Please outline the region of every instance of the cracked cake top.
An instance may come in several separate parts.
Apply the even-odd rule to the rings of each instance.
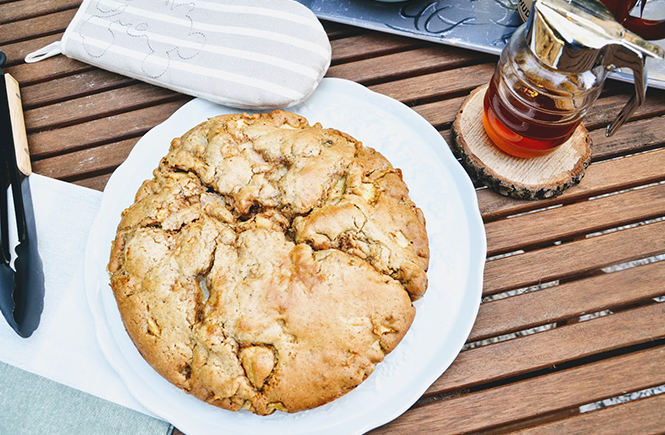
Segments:
[[[140,353],[161,375],[180,388],[209,403],[232,410],[244,408],[261,415],[277,410],[292,412],[320,406],[345,394],[364,380],[405,335],[416,313],[411,301],[420,298],[426,290],[429,252],[423,214],[410,199],[399,169],[393,168],[383,156],[340,131],[309,125],[305,118],[282,110],[265,114],[224,115],[212,118],[172,141],[170,150],[154,173],[154,178],[143,183],[132,206],[123,212],[108,267],[112,286],[125,327]]]

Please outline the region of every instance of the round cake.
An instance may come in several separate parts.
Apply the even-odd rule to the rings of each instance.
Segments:
[[[305,118],[288,112],[276,111],[270,113],[225,115],[212,118],[172,141],[170,149],[154,173],[154,178],[143,183],[132,206],[124,211],[111,252],[109,265],[110,281],[125,328],[142,356],[161,375],[181,389],[209,403],[230,410],[246,409],[262,416],[278,410],[292,412],[313,408],[334,400],[358,386],[403,338],[416,315],[412,303],[426,292],[429,252],[424,216],[411,200],[401,174],[381,154],[339,131],[309,124]]]

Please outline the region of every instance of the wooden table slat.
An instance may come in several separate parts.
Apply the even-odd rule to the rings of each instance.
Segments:
[[[606,97],[602,97],[597,100],[585,116],[583,123],[589,130],[603,129],[615,119],[618,114],[616,111],[626,103],[627,99],[627,95],[621,94],[619,95],[611,95]],[[650,92],[647,96],[644,102],[631,116],[628,120],[636,120],[665,114],[665,92]]]
[[[61,11],[69,9],[76,8],[81,4],[81,0],[62,0],[54,1],[32,0],[23,0],[19,2],[12,2],[4,4],[0,4],[0,24],[9,23],[28,19],[33,17],[52,14]]]
[[[2,32],[0,32],[0,45],[27,39],[33,39],[37,37],[59,32],[63,32],[76,13],[77,9],[71,9],[51,14],[28,19],[21,21],[2,24]]]
[[[100,191],[103,191],[111,175],[110,173],[108,174],[104,174],[96,176],[84,178],[82,179],[73,181],[73,183],[81,186]]]
[[[665,173],[662,169],[665,165],[665,150],[657,150],[614,160],[606,161],[593,164],[588,168],[582,182],[566,191],[559,197],[553,199],[536,201],[520,201],[502,196],[488,189],[477,191],[480,209],[485,220],[490,221],[514,214],[540,209],[560,203],[566,203],[616,191],[657,182],[665,180]]]
[[[138,137],[100,146],[95,148],[90,148],[34,162],[32,166],[34,171],[43,175],[64,180],[76,180],[89,177],[94,174],[111,170],[122,164],[140,138]]]
[[[29,135],[33,132],[73,124],[82,124],[84,128],[87,122],[108,116],[115,113],[131,111],[150,105],[155,105],[178,99],[183,99],[182,95],[173,91],[140,82],[133,85],[110,91],[103,92],[62,102],[49,106],[28,110],[24,113]]]
[[[509,252],[546,244],[559,240],[566,240],[602,230],[613,228],[658,217],[665,216],[665,183],[655,186],[608,196],[593,200],[575,203],[537,213],[486,223],[486,229],[489,257],[503,252]]]
[[[631,153],[641,152],[658,147],[665,146],[665,116],[661,116],[625,123],[612,137],[606,137],[604,128],[599,129],[589,132],[593,143],[591,148],[592,152],[592,159],[595,161],[612,158]]]
[[[434,433],[442,435],[473,432],[534,417],[559,410],[576,407],[599,400],[633,391],[637,391],[665,383],[665,347],[662,346],[637,352],[499,387],[445,400],[436,401],[431,404],[411,409],[390,423],[371,432],[371,434],[393,434]]]
[[[575,276],[598,270],[605,267],[657,255],[665,251],[665,220],[586,239],[490,261],[486,262],[483,295],[489,295],[504,291]]]
[[[36,107],[57,103],[67,100],[70,100],[91,94],[121,87],[136,82],[133,79],[103,70],[94,69],[65,77],[54,79],[47,82],[37,84],[30,86],[22,86],[21,90],[23,106],[24,110],[29,110]],[[48,108],[49,112],[57,108]]]
[[[19,42],[7,44],[0,47],[1,49],[7,56],[6,65],[8,67],[24,63],[25,56],[32,52],[42,48],[54,42],[61,40],[62,36],[62,32],[58,32],[53,34],[37,38]]]
[[[476,321],[468,339],[471,342],[527,329],[569,319],[575,319],[582,315],[620,308],[665,295],[665,262],[658,262],[577,280],[540,290],[481,304]]]
[[[460,68],[393,81],[368,87],[372,90],[390,96],[407,104],[422,104],[429,101],[468,92],[476,87],[487,83],[493,75],[496,64],[491,62]]]
[[[50,155],[56,155],[113,142],[136,137],[144,134],[153,127],[167,119],[176,110],[186,103],[188,99],[184,98],[180,100],[114,115],[81,124],[34,134],[29,137],[29,146],[33,158],[40,158]],[[60,138],[68,138],[63,146]]]
[[[585,435],[596,433],[602,428],[602,435],[623,435],[634,433],[638,423],[640,435],[661,435],[665,429],[665,394],[645,398],[578,415],[570,418],[511,433],[511,435]]]
[[[621,348],[665,338],[665,304],[654,304],[606,316],[510,340],[463,351],[447,371],[427,390],[426,395],[434,395],[462,389],[556,366],[570,361]]]
[[[424,44],[423,42],[395,35],[385,35],[374,33],[368,33],[331,41],[332,53],[332,65],[362,59],[373,56],[380,56],[421,46]]]
[[[84,63],[67,57],[63,55],[59,55],[36,63],[16,65],[5,69],[21,84],[22,88],[39,83],[47,82],[51,80],[60,78],[87,71],[94,70],[93,66]]]
[[[331,66],[326,75],[330,77],[343,77],[366,85],[380,81],[393,80],[417,74],[427,74],[444,70],[466,66],[488,60],[488,55],[481,54],[442,45],[435,46],[429,45],[424,47],[383,56],[360,60],[352,63],[347,63]]]
[[[437,129],[449,129],[454,121],[457,114],[462,104],[468,95],[464,95],[460,97],[449,98],[442,100],[414,106],[411,108],[418,113]]]

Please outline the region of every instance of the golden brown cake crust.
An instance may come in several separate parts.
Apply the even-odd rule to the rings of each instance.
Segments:
[[[247,409],[258,414],[269,414],[276,410],[292,412],[316,407],[338,398],[361,383],[405,335],[416,313],[411,302],[426,292],[429,251],[423,214],[411,201],[401,175],[384,157],[344,133],[310,124],[304,118],[288,112],[276,111],[267,114],[215,116],[174,140],[151,180],[145,181],[137,193],[135,203],[123,212],[108,267],[112,286],[125,327],[142,356],[167,380],[204,401],[231,410]]]

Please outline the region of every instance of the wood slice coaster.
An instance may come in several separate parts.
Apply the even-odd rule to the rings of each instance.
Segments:
[[[581,180],[591,159],[591,140],[586,129],[581,124],[570,139],[553,152],[545,156],[526,159],[514,157],[504,152],[494,145],[485,132],[482,119],[483,101],[488,85],[483,85],[472,92],[462,105],[453,124],[453,151],[471,176],[501,194],[520,199],[541,199],[556,197]]]

